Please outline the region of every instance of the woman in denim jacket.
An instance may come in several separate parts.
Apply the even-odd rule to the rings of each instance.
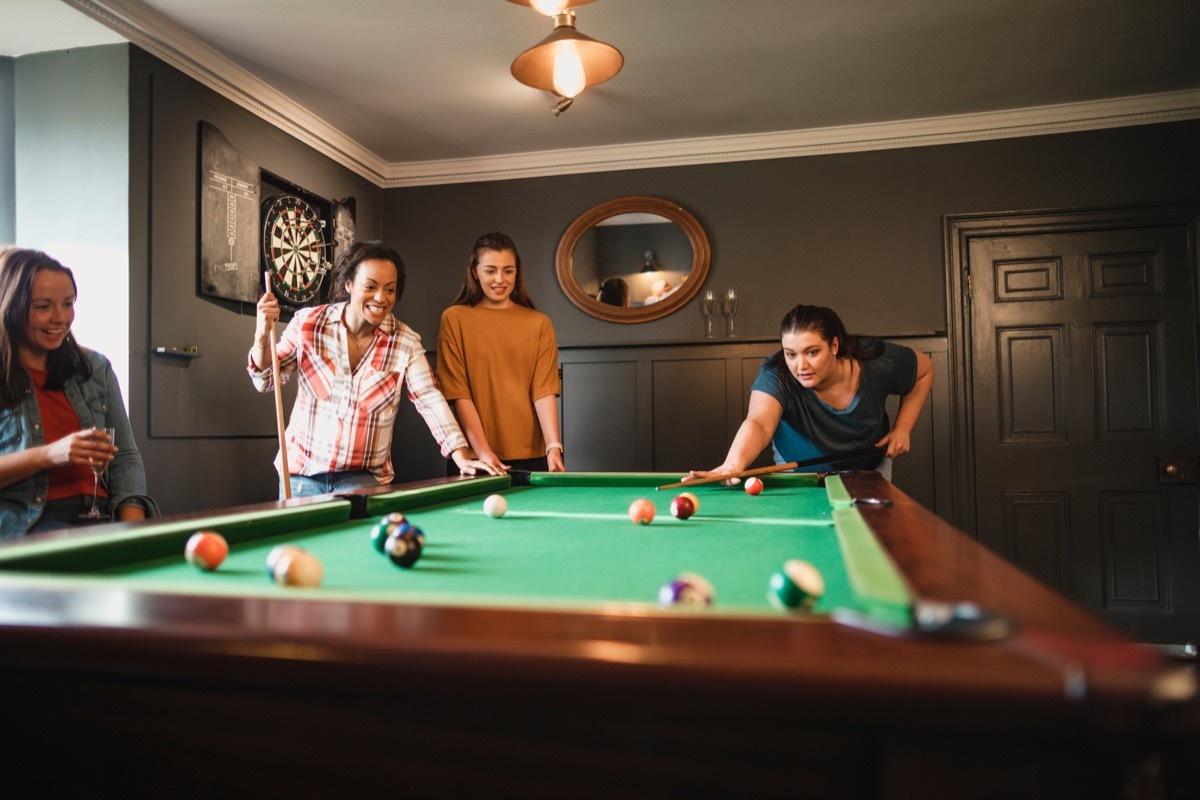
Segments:
[[[159,513],[155,502],[147,495],[144,467],[132,435],[118,384],[107,357],[79,346],[71,334],[77,288],[71,271],[42,252],[11,247],[0,251],[0,539],[83,524],[79,515],[92,507],[93,464],[107,464],[100,490],[101,521],[141,519]],[[115,428],[115,441],[110,443],[103,429]]]

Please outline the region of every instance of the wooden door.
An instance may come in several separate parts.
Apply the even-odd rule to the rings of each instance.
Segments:
[[[1192,225],[1151,220],[1108,221],[1101,229],[1079,229],[1080,219],[972,237],[966,245],[970,396],[966,427],[974,441],[974,526],[980,541],[1140,640],[1180,644],[1200,641],[1200,552],[1196,486],[1161,481],[1159,463],[1163,457],[1192,457],[1200,453],[1197,425],[1197,355]]]

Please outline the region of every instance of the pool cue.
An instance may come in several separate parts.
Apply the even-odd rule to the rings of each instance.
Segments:
[[[276,348],[275,325],[271,323],[269,333],[269,341],[274,392],[277,429],[277,436],[280,448],[281,468],[281,475],[285,499],[291,500],[290,477],[286,451],[285,429],[280,378],[279,360]],[[264,272],[264,282],[266,293],[270,294],[270,275]]]
[[[886,453],[886,448],[875,447],[846,453],[838,455],[829,455],[792,462],[702,478],[697,478],[671,483],[656,487],[656,490],[665,490],[753,476],[776,473],[827,462],[832,463],[866,457],[873,455],[882,455]]]

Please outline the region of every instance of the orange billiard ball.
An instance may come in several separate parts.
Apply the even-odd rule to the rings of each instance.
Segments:
[[[750,495],[758,495],[763,491],[764,485],[762,480],[757,477],[751,477],[745,482],[744,487],[745,492]]]
[[[648,525],[653,521],[655,514],[655,508],[652,502],[643,498],[639,498],[633,502],[629,508],[629,516],[632,521],[641,525]]]
[[[199,531],[191,536],[188,540],[185,549],[185,557],[189,564],[204,571],[213,571],[228,557],[229,549],[227,541],[218,533],[211,531]]]
[[[317,557],[307,551],[297,548],[284,553],[277,562],[274,569],[274,580],[278,585],[290,587],[313,588],[317,587],[322,583],[324,570],[323,565]]]

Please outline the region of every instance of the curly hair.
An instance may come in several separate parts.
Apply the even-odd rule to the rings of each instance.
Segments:
[[[350,299],[350,294],[346,287],[346,283],[353,283],[360,263],[370,260],[380,260],[392,262],[397,272],[396,300],[397,304],[402,297],[405,284],[405,266],[397,251],[377,241],[353,243],[337,256],[329,283],[328,298],[331,303]]]

